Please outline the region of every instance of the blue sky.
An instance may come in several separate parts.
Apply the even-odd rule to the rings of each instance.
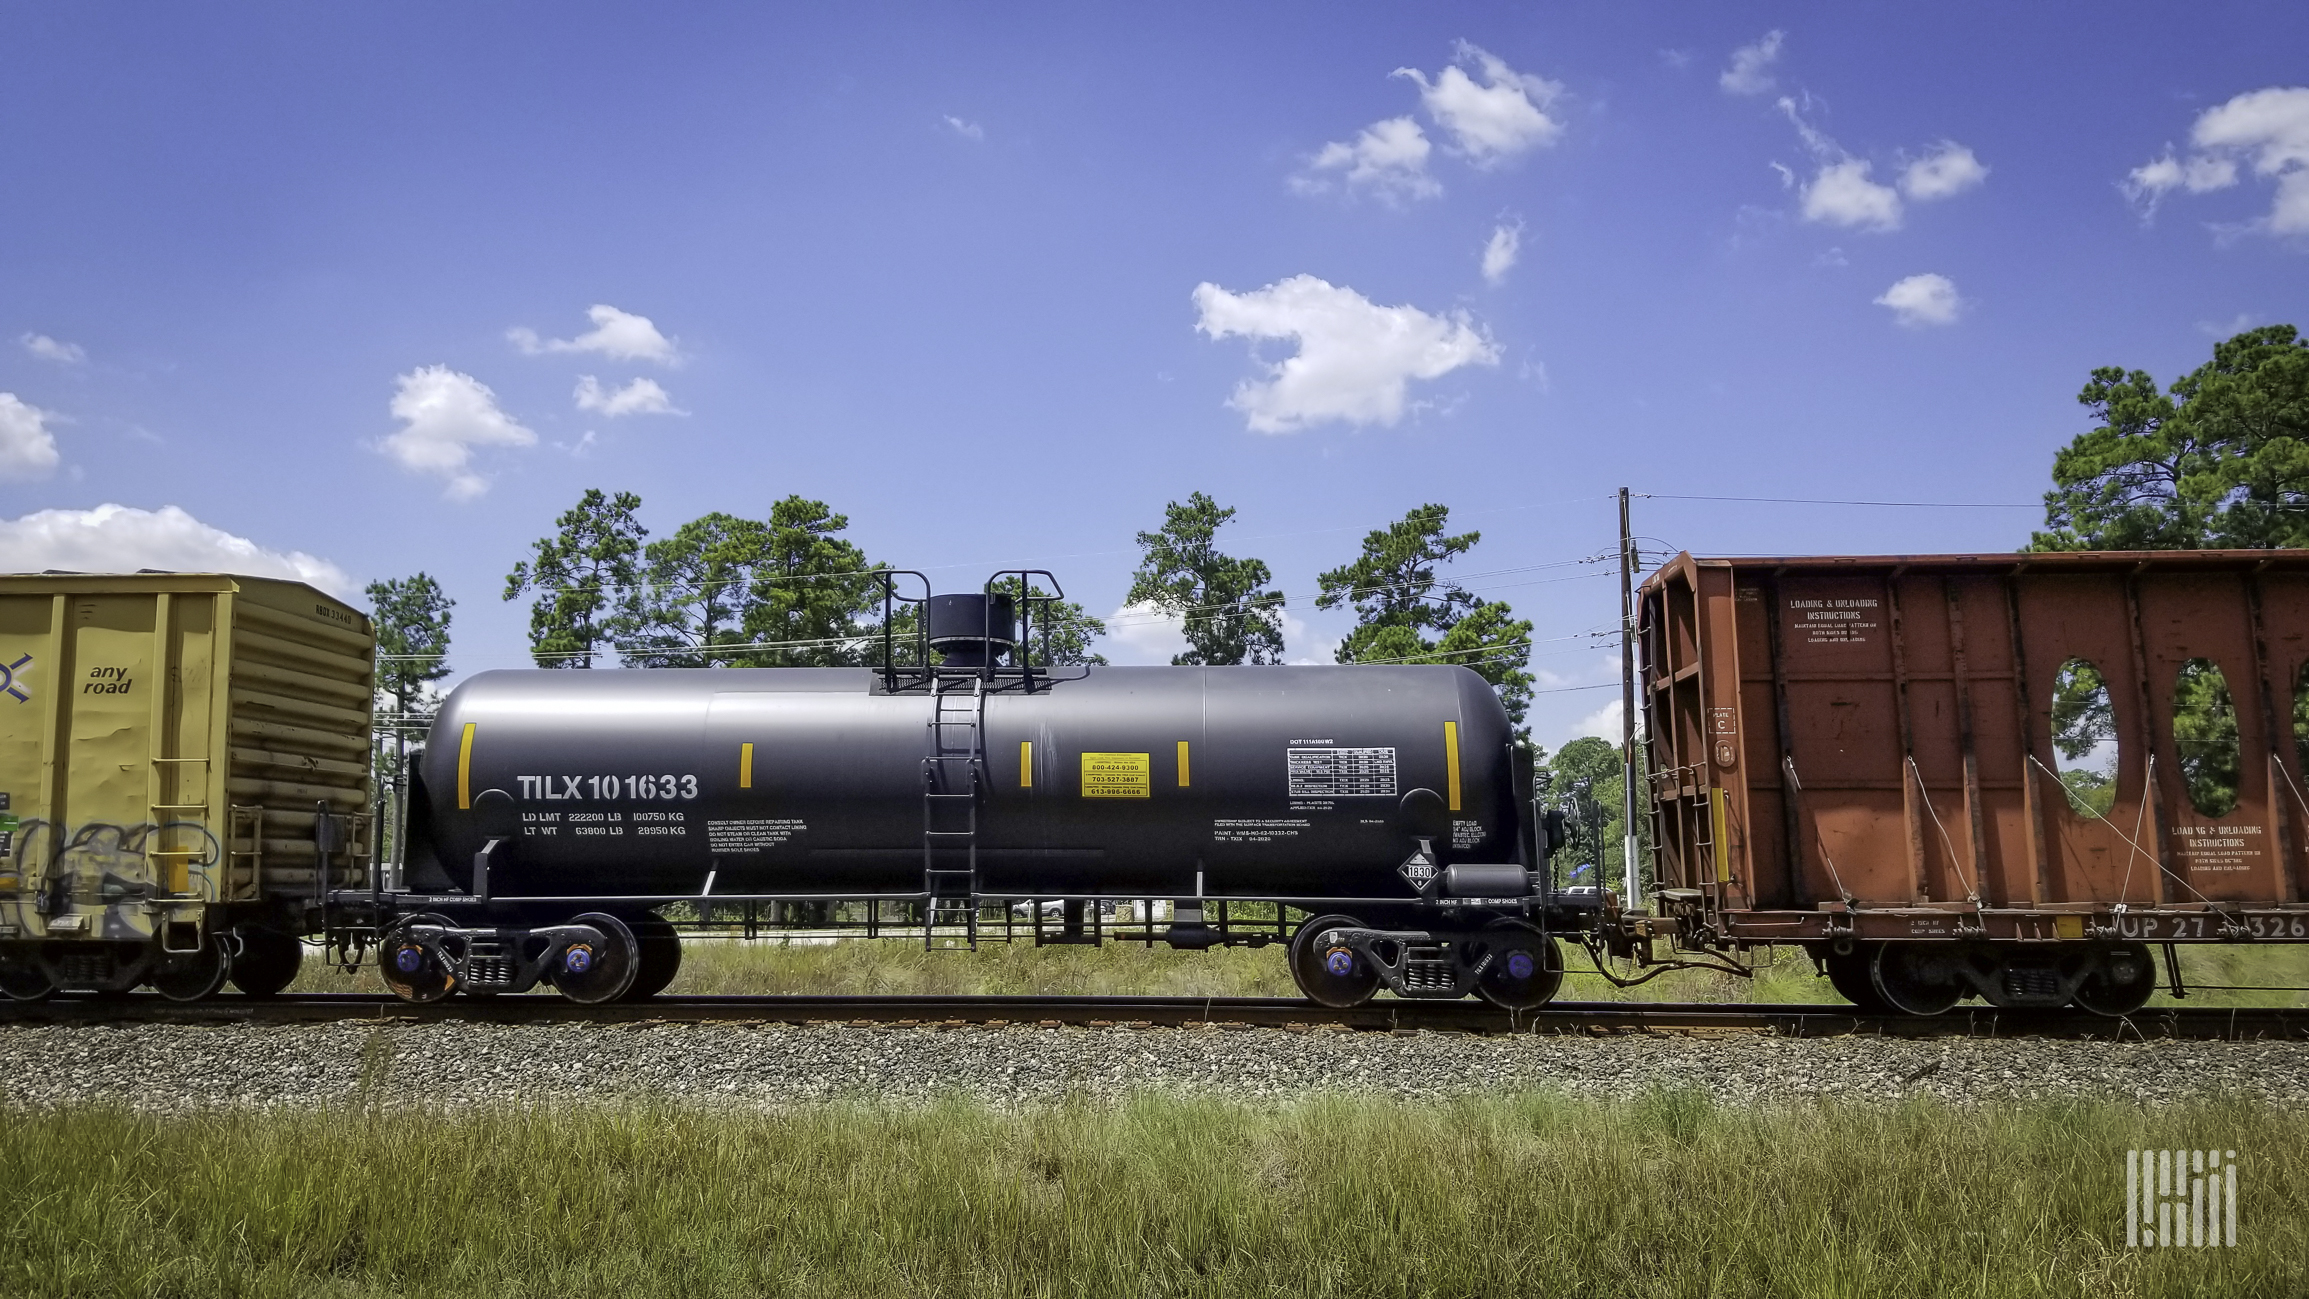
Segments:
[[[429,570],[457,597],[457,669],[521,664],[525,614],[498,599],[506,570],[586,486],[639,491],[653,532],[713,509],[756,515],[790,492],[831,502],[870,555],[966,589],[995,566],[1048,566],[1097,613],[1120,606],[1140,529],[1198,488],[1239,509],[1230,546],[1268,560],[1292,600],[1292,656],[1323,656],[1347,619],[1311,608],[1315,572],[1351,558],[1361,532],[1435,500],[1486,539],[1460,567],[1538,624],[1539,738],[1560,744],[1611,700],[1612,659],[1583,638],[1617,614],[1608,568],[1615,488],[1628,485],[1653,548],[1798,553],[2011,549],[2040,517],[2027,509],[1893,509],[1672,500],[1679,495],[2028,504],[2044,490],[2052,451],[2086,425],[2072,397],[2096,364],[2178,376],[2235,327],[2309,317],[2309,10],[2297,4],[2097,7],[1778,5],[1145,6],[0,5],[0,567],[268,566],[343,583]],[[1160,662],[1160,625],[1118,619],[1117,659]]]

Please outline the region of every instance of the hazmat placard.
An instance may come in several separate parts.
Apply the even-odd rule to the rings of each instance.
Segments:
[[[1081,755],[1081,795],[1088,798],[1151,798],[1151,755],[1147,753],[1086,752]]]

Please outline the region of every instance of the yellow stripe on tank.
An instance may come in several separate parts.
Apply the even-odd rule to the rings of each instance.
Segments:
[[[468,722],[463,725],[459,750],[457,790],[458,794],[458,805],[461,810],[469,810],[471,806],[470,787],[471,754],[475,736],[476,724]]]
[[[1448,809],[1455,812],[1462,809],[1460,757],[1456,722],[1448,721],[1444,723],[1446,752]]]
[[[739,775],[739,788],[744,789],[752,788],[754,744],[749,742],[741,744]]]
[[[1179,787],[1186,788],[1190,786],[1190,741],[1181,740],[1177,742],[1177,782]]]
[[[1033,788],[1032,771],[1032,741],[1020,741],[1020,788],[1029,789]]]

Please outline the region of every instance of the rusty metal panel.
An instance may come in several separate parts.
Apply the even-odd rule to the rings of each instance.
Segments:
[[[1719,908],[1748,906],[1752,887],[1744,819],[1745,799],[1732,791],[1744,785],[1744,738],[1740,728],[1739,652],[1730,573],[1686,563],[1640,621],[1645,706],[1660,720],[1650,733],[1655,842],[1669,846],[1660,861],[1669,868],[1657,877],[1664,887],[1700,891]]]
[[[2270,782],[2277,790],[2277,819],[2284,828],[2282,852],[2286,867],[2286,901],[2309,900],[2309,779],[2303,775],[2309,764],[2301,722],[2309,704],[2309,610],[2309,574],[2256,569],[2252,591],[2259,605],[2260,647],[2274,715],[2271,727],[2276,742],[2267,758]]]
[[[1666,887],[1701,887],[1716,871],[1697,810],[1719,799],[1735,890],[1717,890],[1711,905],[1746,914],[1759,936],[1800,923],[1764,913],[2113,913],[2118,906],[2208,912],[2302,901],[2309,801],[2296,715],[2309,673],[2309,556],[2293,551],[1713,559],[1679,556],[1643,584],[1645,718],[1660,797],[1658,877]],[[2071,659],[2090,662],[2108,690],[2117,748],[2111,807],[2099,816],[2079,809],[2060,780],[2052,733],[2054,680]],[[2076,936],[2077,928],[2017,922],[2006,936]],[[1730,740],[1731,764],[1712,762],[1716,734]]]
[[[1741,785],[1727,793],[1731,804],[1730,821],[1745,832],[1745,877],[1751,881],[1751,907],[1796,905],[1788,834],[1790,809],[1780,760],[1784,748],[1773,666],[1775,657],[1768,588],[1755,580],[1744,580],[1726,571],[1725,576],[1734,582],[1733,610],[1740,676],[1730,701],[1737,711],[1734,727],[1741,736]]]

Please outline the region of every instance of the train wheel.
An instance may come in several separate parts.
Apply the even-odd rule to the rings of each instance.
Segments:
[[[1871,964],[1872,986],[1888,1008],[1908,1015],[1931,1016],[1949,1011],[1962,997],[1965,986],[1952,964],[1953,955],[1926,944],[1887,943],[1880,946]]]
[[[245,997],[271,998],[288,987],[297,976],[303,956],[303,944],[293,937],[271,929],[249,926],[236,931],[241,949],[231,964],[230,981]]]
[[[438,947],[413,935],[410,930],[416,923],[447,925],[446,917],[421,913],[388,930],[379,945],[377,961],[381,979],[396,997],[414,1004],[427,1004],[441,1000],[453,991],[457,982]]]
[[[1558,943],[1525,922],[1504,918],[1486,927],[1481,940],[1493,958],[1478,978],[1477,991],[1484,1000],[1509,1011],[1531,1010],[1548,1002],[1559,992],[1565,971]]]
[[[646,914],[628,922],[638,947],[639,965],[632,984],[621,999],[629,1001],[644,1000],[662,992],[678,974],[682,957],[682,948],[679,935],[671,923],[653,914]]]
[[[146,981],[163,997],[176,1002],[198,1001],[213,995],[223,986],[231,971],[232,961],[225,944],[213,934],[193,953],[161,953]]]
[[[1867,948],[1858,948],[1846,954],[1828,953],[1824,963],[1826,975],[1834,990],[1864,1013],[1881,1014],[1890,1009],[1876,990],[1871,976],[1872,952]]]
[[[614,1001],[633,987],[640,965],[639,947],[632,931],[623,921],[604,913],[585,913],[568,923],[590,932],[573,938],[550,965],[550,975],[557,989],[569,999],[586,1005]]]
[[[0,992],[12,1001],[27,1002],[44,1000],[54,994],[57,989],[38,960],[27,955],[23,957],[0,957]]]
[[[2122,944],[2107,951],[2097,969],[2080,984],[2074,996],[2074,1004],[2089,1012],[2112,1017],[2131,1014],[2144,1006],[2156,990],[2156,974],[2153,958],[2146,947],[2138,944]]]
[[[1345,944],[1327,944],[1321,940],[1327,932],[1341,928],[1361,928],[1361,921],[1342,915],[1315,916],[1300,926],[1289,948],[1289,963],[1296,982],[1308,998],[1331,1008],[1348,1008],[1367,1002],[1381,985],[1378,972]]]

